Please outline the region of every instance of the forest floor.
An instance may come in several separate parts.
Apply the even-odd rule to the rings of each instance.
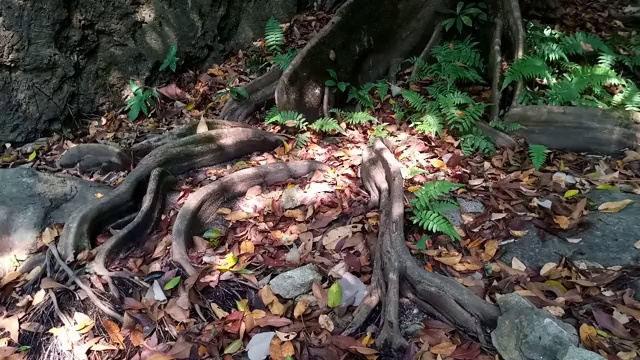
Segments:
[[[379,355],[374,345],[376,314],[359,333],[349,336],[331,334],[343,314],[351,310],[330,308],[330,288],[338,274],[351,273],[357,284],[369,284],[373,267],[366,242],[377,233],[378,212],[367,208],[368,197],[363,189],[359,174],[363,151],[373,136],[387,136],[399,145],[394,153],[405,168],[406,198],[430,180],[448,180],[466,185],[456,196],[483,204],[484,212],[463,216],[463,224],[456,229],[464,239],[457,243],[444,236],[430,236],[415,226],[407,226],[407,245],[427,270],[449,275],[492,303],[499,296],[513,291],[534,300],[536,305],[578,326],[582,345],[611,359],[634,359],[640,356],[640,341],[629,334],[640,334],[640,304],[620,286],[621,268],[593,272],[585,271],[569,259],[552,259],[541,269],[530,268],[516,258],[509,264],[500,261],[502,245],[525,234],[524,221],[535,218],[540,234],[579,228],[589,211],[596,211],[585,195],[589,190],[624,183],[640,195],[640,170],[628,164],[640,159],[639,152],[627,151],[625,159],[552,152],[545,166],[536,172],[524,148],[498,151],[491,156],[464,156],[458,148],[459,141],[449,135],[439,138],[419,134],[405,123],[395,121],[392,97],[376,98],[374,117],[386,125],[353,127],[342,124],[344,134],[314,134],[304,146],[291,140],[271,153],[258,154],[233,163],[183,174],[173,191],[157,232],[151,235],[144,247],[135,251],[111,269],[129,269],[150,285],[149,290],[115,279],[118,286],[129,291],[121,307],[126,311],[125,324],[119,326],[88,304],[73,301],[73,292],[60,291],[57,302],[74,304],[75,327],[53,326],[38,319],[51,318],[53,304],[38,307],[50,290],[69,286],[44,280],[35,295],[15,295],[11,315],[0,320],[0,358],[16,359],[36,350],[62,358],[65,349],[92,359],[121,358],[131,359],[234,358],[249,347],[253,352],[267,352],[273,360],[314,358],[334,359],[355,358],[376,359]],[[6,151],[1,167],[13,167],[27,164],[39,170],[67,173],[116,186],[127,173],[82,175],[72,171],[56,169],[56,162],[65,150],[78,143],[110,143],[128,147],[150,135],[202,118],[216,118],[229,95],[222,95],[232,78],[231,86],[243,85],[257,76],[248,72],[249,59],[263,48],[260,40],[249,50],[240,52],[203,73],[186,72],[173,83],[158,90],[164,96],[150,117],[131,122],[124,114],[108,113],[71,138],[52,137],[34,158],[16,151]],[[321,161],[332,168],[327,172],[263,189],[255,186],[242,198],[220,207],[218,226],[197,238],[189,257],[193,263],[207,265],[205,274],[196,279],[183,277],[170,258],[171,225],[184,201],[198,188],[239,169],[268,163],[307,159]],[[424,327],[413,334],[405,359],[498,359],[498,355],[486,352],[479,344],[438,320],[424,319]],[[574,0],[558,25],[561,30],[591,32],[604,37],[625,32],[606,12],[611,2]],[[266,283],[279,273],[314,263],[321,276],[303,298],[287,299],[275,295]],[[288,42],[292,47],[300,48],[331,19],[328,14],[300,14],[290,25]],[[26,279],[11,274],[0,283],[4,290],[19,291]],[[193,308],[196,302],[212,310],[215,319],[202,320]],[[109,293],[104,282],[94,274],[85,280],[100,293]],[[488,99],[489,86],[476,86],[472,91],[476,99]],[[248,342],[259,329],[274,329],[275,335]],[[597,301],[608,310],[594,315],[584,307]],[[193,297],[184,287],[190,282],[208,302]],[[261,120],[255,126],[277,133],[283,128],[263,125]],[[54,240],[61,228],[47,229],[47,236]],[[537,200],[548,197],[556,200],[547,208]],[[57,339],[57,350],[43,347],[53,338]],[[612,211],[621,211],[624,204],[611,204]],[[44,237],[39,248],[47,250]],[[98,236],[98,244],[110,235]],[[578,181],[566,182],[568,174]]]

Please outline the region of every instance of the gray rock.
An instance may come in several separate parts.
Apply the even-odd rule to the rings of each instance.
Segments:
[[[566,349],[559,355],[558,360],[601,360],[605,359],[605,358],[594,352],[581,348],[575,347],[577,346],[573,346]]]
[[[582,238],[580,242],[576,244],[568,242],[546,233],[545,241],[540,240],[537,234],[537,229],[530,225],[528,226],[529,232],[523,237],[503,247],[505,251],[502,260],[509,264],[514,256],[530,267],[540,267],[549,262],[558,262],[563,255],[573,260],[583,260],[600,264],[606,267],[613,266],[621,266],[640,263],[640,250],[634,248],[634,243],[640,239],[640,196],[621,192],[598,190],[592,192],[587,195],[598,205],[606,202],[630,199],[635,201],[617,213],[602,213],[596,210],[588,213],[589,228],[577,234],[562,234],[569,238]]]
[[[512,293],[498,298],[498,304],[502,313],[498,320],[498,325],[491,335],[493,344],[504,360],[521,360],[558,359],[560,354],[567,348],[578,345],[578,338],[577,331],[570,325],[561,321],[546,311],[538,309],[524,298]]]
[[[312,284],[315,281],[319,281],[323,278],[317,271],[315,266],[313,264],[309,264],[302,267],[287,271],[277,276],[270,281],[269,285],[273,292],[287,299],[291,299],[296,297],[311,290]]]
[[[221,61],[228,54],[248,45],[257,38],[263,36],[265,23],[272,15],[281,21],[288,21],[297,11],[297,0],[188,0],[180,1],[158,0],[139,1],[119,0],[78,0],[70,7],[67,0],[42,0],[14,1],[0,1],[0,110],[0,142],[26,142],[36,139],[47,129],[60,129],[64,118],[70,118],[70,109],[78,114],[104,112],[123,103],[121,92],[126,89],[129,80],[149,81],[151,86],[166,81],[168,72],[159,73],[158,69],[172,44],[177,44],[177,56],[180,62],[203,67]]]
[[[13,169],[0,169],[0,256],[11,254],[23,254],[30,249],[41,232],[47,227],[57,223],[65,223],[69,214],[95,200],[98,193],[105,195],[110,191],[109,187],[69,176],[60,176],[39,172],[29,168],[17,168]],[[7,268],[0,268],[0,278],[4,272]]]
[[[283,191],[281,198],[281,205],[284,210],[292,209],[296,207],[300,206],[306,195],[304,191],[298,186],[293,187],[287,188]]]
[[[105,173],[112,171],[122,171],[129,170],[131,163],[131,159],[124,151],[117,147],[104,144],[80,144],[64,152],[59,161],[60,167],[67,168],[77,168],[82,173],[99,170]]]
[[[485,210],[485,208],[481,201],[469,200],[461,198],[457,198],[457,201],[460,206],[460,211],[463,213],[478,214],[482,214]]]
[[[402,336],[408,339],[413,338],[419,335],[419,331],[424,328],[424,320],[428,318],[428,316],[412,302],[401,300],[399,308],[399,322]]]
[[[450,209],[443,214],[452,224],[459,227],[460,226],[464,223],[461,213],[460,209]]]

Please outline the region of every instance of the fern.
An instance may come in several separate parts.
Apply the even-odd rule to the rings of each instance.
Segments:
[[[513,82],[524,81],[538,78],[545,79],[548,84],[553,83],[552,70],[542,58],[535,56],[525,56],[522,58],[517,60],[513,63],[511,65],[505,74],[505,78],[503,83],[502,90],[503,90]]]
[[[303,115],[295,111],[279,111],[274,107],[268,111],[265,117],[265,125],[272,125],[274,124],[284,126],[294,126],[301,130],[305,130],[307,126],[307,122]]]
[[[348,124],[353,125],[361,125],[365,124],[369,122],[377,122],[378,120],[367,112],[355,112],[351,113],[346,113],[344,114],[345,120]]]
[[[444,128],[442,119],[435,114],[426,114],[416,117],[412,122],[412,127],[415,127],[416,131],[426,134],[442,136]]]
[[[496,119],[490,122],[489,125],[503,132],[513,132],[524,129],[526,128],[522,125],[517,123],[503,123],[505,122],[500,120]]]
[[[401,94],[413,110],[420,112],[424,112],[429,109],[427,101],[422,95],[414,91],[408,90],[400,92]]]
[[[532,162],[534,166],[535,170],[539,170],[542,166],[546,162],[549,150],[543,145],[529,144],[529,155]]]
[[[455,240],[461,240],[460,236],[455,229],[453,225],[444,215],[449,211],[458,207],[458,205],[455,201],[448,199],[440,199],[452,190],[463,187],[463,185],[454,183],[447,181],[433,181],[427,183],[418,190],[415,194],[415,198],[410,201],[412,214],[411,221],[427,231],[443,233]]]
[[[370,94],[370,91],[375,88],[375,84],[371,83],[364,84],[360,89],[354,87],[350,87],[348,95],[347,102],[354,100],[363,107],[369,109],[374,110],[375,106],[374,107],[373,99]]]
[[[282,50],[282,46],[284,46],[286,42],[283,30],[278,20],[277,20],[272,16],[267,22],[265,26],[265,45],[268,50],[275,53],[280,53]]]
[[[476,152],[480,152],[488,154],[492,154],[495,152],[495,148],[490,138],[487,136],[478,132],[465,135],[461,138],[461,143],[462,151],[465,156],[469,156]]]
[[[318,132],[330,133],[334,131],[344,134],[345,132],[340,126],[336,119],[332,118],[321,118],[314,121],[309,127],[314,130]]]
[[[310,141],[311,137],[309,133],[301,133],[296,136],[296,148],[299,149],[303,148],[303,147],[307,146]]]
[[[290,64],[297,55],[299,51],[295,49],[291,49],[285,53],[279,53],[275,55],[272,59],[272,63],[273,63],[280,67],[280,69],[284,71]]]
[[[386,97],[390,90],[390,86],[388,82],[384,80],[380,80],[373,84],[375,85],[374,86],[380,99],[381,100],[382,100]]]
[[[625,85],[620,93],[616,94],[612,99],[612,106],[622,108],[628,111],[640,111],[640,91],[636,85],[631,81],[626,81]]]
[[[583,55],[591,53],[613,54],[613,51],[597,36],[593,34],[586,34],[582,32],[578,32],[565,36],[561,41],[561,45],[564,51],[568,55]]]
[[[476,103],[468,94],[458,91],[456,91],[440,98],[438,102],[441,111],[445,119],[445,122],[448,128],[459,133],[467,133],[475,128],[475,124],[483,115],[485,110],[488,105]]]

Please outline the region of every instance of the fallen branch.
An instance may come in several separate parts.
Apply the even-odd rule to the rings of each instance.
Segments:
[[[325,171],[329,168],[322,163],[315,161],[297,161],[285,163],[274,163],[237,171],[201,188],[190,196],[178,213],[172,228],[172,256],[174,261],[182,267],[190,277],[198,273],[189,260],[188,250],[192,242],[192,237],[202,233],[215,215],[220,205],[227,201],[242,195],[250,188],[257,185],[263,185],[268,186],[272,184],[285,181],[289,179],[301,177],[315,171]]]

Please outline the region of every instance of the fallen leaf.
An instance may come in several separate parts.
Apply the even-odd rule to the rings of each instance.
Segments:
[[[334,325],[331,319],[328,315],[324,314],[321,314],[318,319],[318,321],[321,327],[322,328],[330,332],[334,331]]]
[[[295,306],[293,314],[295,319],[299,318],[307,309],[309,305],[309,301],[307,300],[302,300],[297,302],[296,306]]]
[[[241,339],[237,339],[226,347],[224,350],[223,354],[233,354],[239,351],[242,347],[242,341]]]
[[[562,229],[568,229],[570,222],[569,218],[565,216],[558,215],[553,217],[555,223],[559,225]]]
[[[336,281],[329,289],[327,293],[327,303],[330,308],[334,308],[340,306],[340,305],[342,301],[342,289],[341,285],[337,282]]]
[[[0,320],[0,329],[3,329],[9,333],[9,338],[16,343],[18,343],[19,331],[20,327],[19,324],[19,320],[17,315],[6,317]]]
[[[526,269],[526,265],[520,261],[517,257],[512,258],[512,262],[511,267],[516,270],[523,271],[527,270]]]
[[[579,194],[580,192],[579,190],[575,189],[570,189],[572,190],[567,190],[564,195],[565,198],[570,198],[575,196]]]
[[[118,325],[112,321],[108,320],[102,320],[102,324],[107,332],[112,343],[115,343],[119,349],[124,349],[124,338],[121,333]]]
[[[439,355],[447,356],[451,355],[456,349],[458,347],[454,344],[450,342],[445,342],[432,346],[429,350],[431,353]]]
[[[620,211],[633,202],[633,200],[627,199],[624,200],[612,202],[606,202],[600,205],[598,208],[599,211],[607,213],[616,213]]]
[[[18,271],[14,271],[5,275],[1,281],[0,282],[0,288],[2,288],[8,284],[19,278],[22,274],[22,272]]]
[[[592,312],[596,321],[599,326],[608,330],[616,336],[624,339],[631,340],[632,338],[628,331],[624,327],[621,323],[612,316],[607,314],[600,310],[596,308],[592,308]]]
[[[636,249],[640,249],[640,240],[638,240],[634,245],[634,246]]]
[[[287,359],[287,357],[293,357],[295,354],[295,349],[292,342],[290,341],[285,341],[281,346],[281,353],[284,358]]]
[[[434,257],[435,260],[445,264],[451,266],[458,264],[461,260],[462,258],[462,254],[453,252],[455,253],[450,253],[445,256]]]
[[[276,334],[275,332],[264,332],[255,335],[251,338],[246,348],[248,356],[250,360],[264,360],[269,356],[270,352],[270,344],[272,340]]]
[[[540,273],[541,276],[545,276],[547,274],[552,270],[556,268],[558,264],[551,262],[549,263],[547,263],[541,268]]]
[[[181,277],[180,276],[176,276],[167,282],[163,288],[165,290],[171,290],[176,287],[179,283],[181,279]]]

